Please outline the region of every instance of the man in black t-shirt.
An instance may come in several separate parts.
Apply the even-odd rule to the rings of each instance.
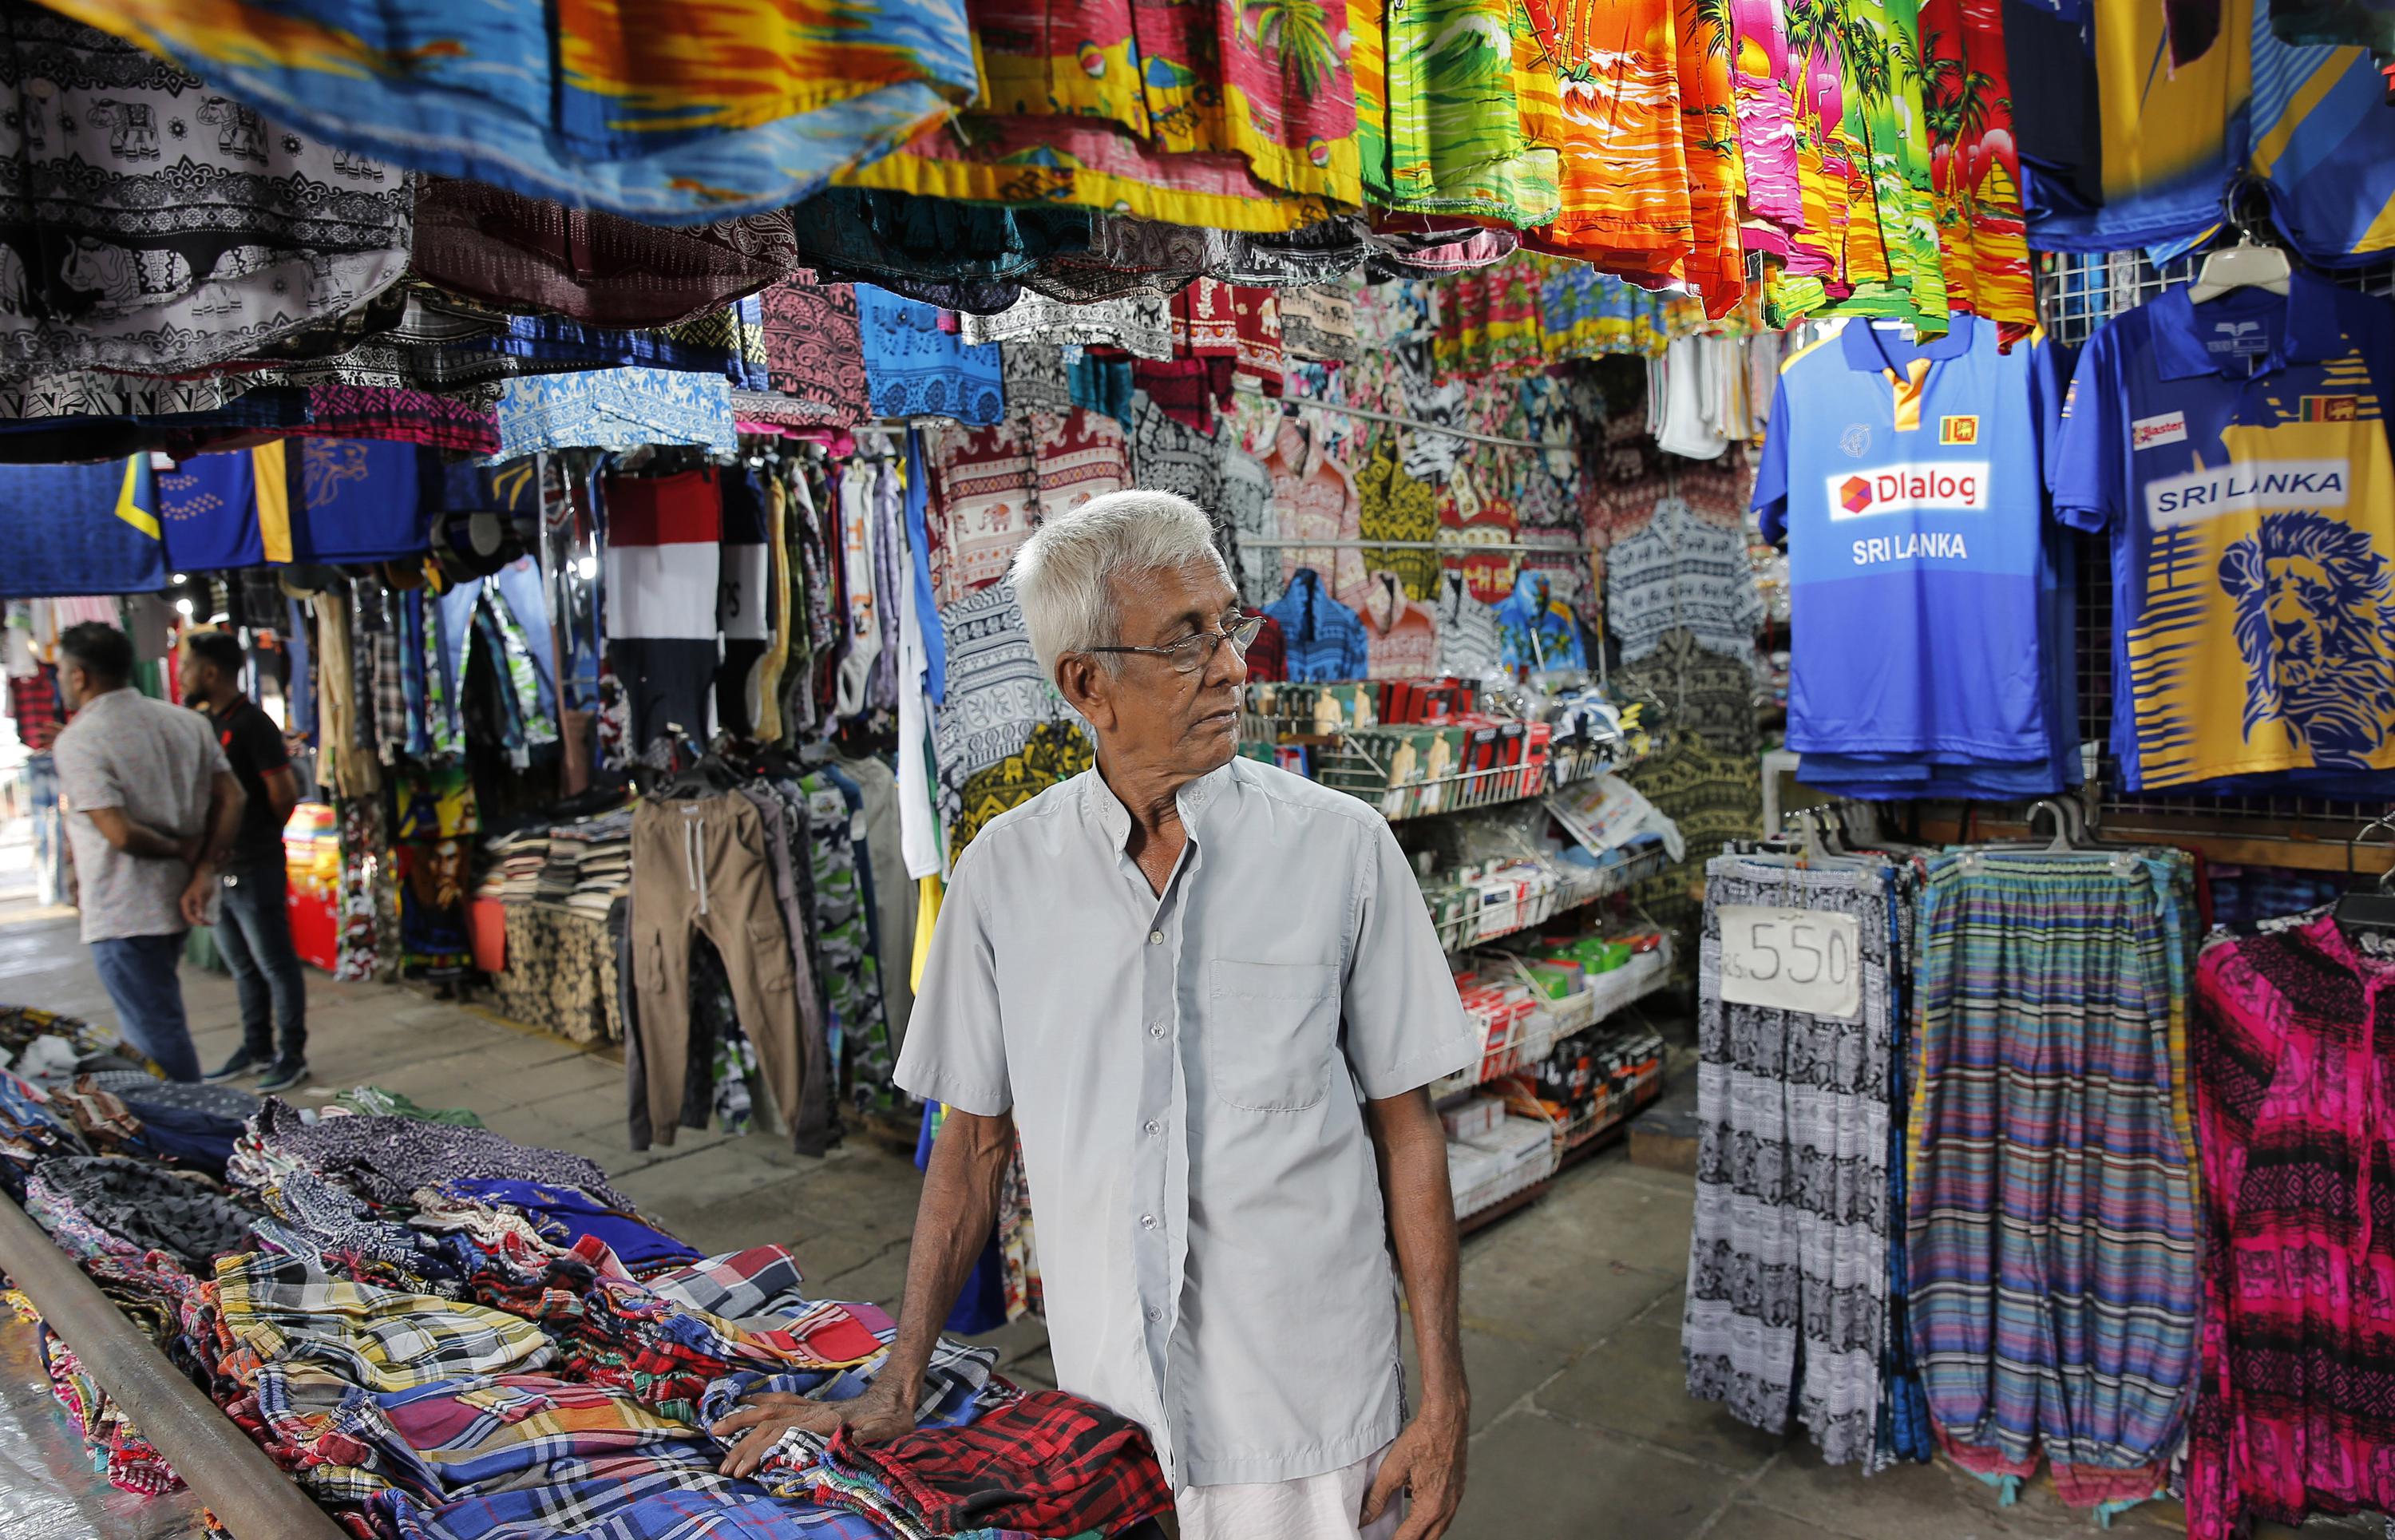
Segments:
[[[185,704],[205,714],[248,801],[232,847],[217,855],[222,891],[216,941],[233,976],[243,1018],[245,1045],[206,1079],[219,1082],[259,1074],[259,1092],[284,1092],[306,1081],[305,982],[289,931],[283,829],[298,800],[297,781],[278,725],[239,688],[245,655],[238,641],[227,631],[207,629],[185,635],[179,675]]]

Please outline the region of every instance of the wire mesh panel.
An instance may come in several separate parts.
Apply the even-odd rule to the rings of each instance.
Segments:
[[[2113,554],[2109,535],[2078,537],[2077,644],[2082,736],[2102,749],[2097,770],[2101,817],[2125,826],[2186,829],[2191,832],[2210,828],[2249,836],[2303,831],[2332,838],[2384,810],[2380,805],[2298,796],[2238,797],[2123,792],[2117,763],[2110,750],[2113,697]],[[2194,278],[2202,263],[2196,255],[2155,266],[2139,252],[2046,254],[2040,257],[2037,282],[2041,320],[2049,337],[2076,350],[2114,317]],[[2395,294],[2395,262],[2334,274],[2335,281],[2371,294]]]

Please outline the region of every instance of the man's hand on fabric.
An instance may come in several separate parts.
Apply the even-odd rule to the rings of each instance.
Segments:
[[[879,1382],[862,1395],[848,1401],[826,1401],[786,1393],[769,1392],[753,1395],[708,1428],[719,1440],[741,1434],[720,1466],[721,1473],[739,1479],[754,1474],[786,1431],[797,1430],[826,1438],[843,1425],[857,1441],[867,1444],[886,1442],[916,1428],[914,1411],[903,1396],[880,1393]]]
[[[1427,1407],[1397,1435],[1368,1491],[1359,1518],[1359,1528],[1376,1523],[1402,1491],[1410,1496],[1410,1508],[1395,1540],[1436,1540],[1446,1533],[1459,1507],[1464,1487],[1469,1419],[1463,1410]]]

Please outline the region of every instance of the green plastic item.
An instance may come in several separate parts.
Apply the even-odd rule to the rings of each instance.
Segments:
[[[464,1109],[430,1109],[423,1108],[403,1094],[368,1084],[352,1087],[334,1097],[332,1104],[362,1115],[399,1115],[420,1121],[463,1127],[483,1127],[483,1120],[474,1112]]]

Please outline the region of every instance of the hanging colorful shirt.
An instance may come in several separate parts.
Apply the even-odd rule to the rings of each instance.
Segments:
[[[1422,0],[1387,10],[1386,91],[1393,208],[1489,219],[1523,228],[1553,219],[1560,203],[1558,157],[1555,150],[1535,144],[1525,130],[1516,80],[1512,18],[1521,0]]]
[[[494,0],[474,9],[470,27],[448,6],[389,6],[363,0],[71,0],[68,13],[168,57],[212,85],[340,144],[415,168],[663,223],[692,223],[787,206],[814,192],[834,172],[895,147],[971,99],[979,83],[962,0],[851,0],[835,9],[806,10],[767,0],[711,0],[696,10],[670,0],[605,0],[566,7],[536,0]],[[750,49],[725,46],[734,38],[759,40]]]
[[[2025,235],[2019,164],[2013,131],[2009,62],[2002,22],[2001,0],[1924,0],[1921,10],[1925,103],[1932,142],[1932,181],[1942,262],[1953,307],[2013,328],[2033,326],[2037,318]]]

